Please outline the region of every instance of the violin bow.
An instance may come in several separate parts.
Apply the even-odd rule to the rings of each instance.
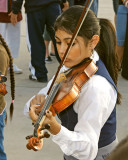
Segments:
[[[47,93],[47,96],[49,94],[56,80],[60,70],[65,61],[66,57],[67,57],[74,42],[80,30],[85,19],[92,4],[94,0],[91,0],[91,3],[90,0],[87,0],[86,4],[85,5],[84,9],[80,17],[74,32],[73,34],[70,42],[62,59],[57,71],[50,87]],[[90,4],[88,3],[90,2]],[[89,4],[89,7],[88,5]]]

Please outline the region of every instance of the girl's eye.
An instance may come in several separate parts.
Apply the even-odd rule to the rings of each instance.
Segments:
[[[76,44],[74,43],[71,45],[74,46]],[[68,46],[70,43],[67,43]]]
[[[57,42],[56,40],[56,44],[60,45],[61,43],[62,42]]]

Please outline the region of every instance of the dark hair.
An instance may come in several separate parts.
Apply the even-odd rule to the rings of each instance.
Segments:
[[[62,30],[63,30],[70,34],[73,34],[74,32],[79,19],[84,8],[85,7],[81,6],[76,5],[71,7],[70,8],[61,14],[57,19],[55,23],[55,31],[59,29]],[[94,13],[90,10],[89,11],[83,24],[82,25],[82,26],[78,34],[78,36],[79,36],[83,37],[85,41],[86,41],[92,38],[92,36],[96,34],[96,35],[100,35],[100,30],[99,21],[96,17]]]
[[[86,44],[93,36],[94,35],[98,35],[100,36],[100,40],[98,44],[95,49],[98,52],[99,56],[104,63],[107,69],[115,84],[117,85],[118,77],[118,72],[119,66],[116,51],[116,36],[114,28],[110,21],[106,19],[98,19],[94,13],[92,12],[94,11],[89,10],[84,22],[78,34],[78,36],[81,36],[85,41]],[[60,15],[57,19],[55,23],[55,31],[59,30],[57,29],[63,30],[70,34],[73,34],[75,30],[77,24],[82,12],[83,12],[84,7],[82,6],[77,6],[77,5],[71,7]],[[120,102],[121,96],[119,92],[118,93],[117,103],[120,104],[121,100]]]
[[[1,34],[0,35],[0,40],[2,44],[6,50],[10,60],[9,64],[10,72],[10,78],[11,88],[11,92],[12,102],[10,106],[10,117],[12,120],[13,111],[14,109],[13,102],[15,98],[15,81],[13,69],[13,61],[10,50],[9,49]]]
[[[106,19],[100,19],[100,24],[101,28],[100,35],[100,40],[97,46],[96,47],[96,51],[98,52],[99,56],[104,63],[109,73],[117,87],[118,76],[119,66],[119,64],[118,59],[116,51],[116,33],[114,27],[110,21]],[[121,102],[121,95],[118,91],[118,96],[117,103],[120,104]]]

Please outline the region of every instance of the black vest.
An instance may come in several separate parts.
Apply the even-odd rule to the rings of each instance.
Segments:
[[[100,135],[98,146],[98,148],[100,148],[110,144],[111,143],[116,139],[116,103],[115,106],[111,114],[108,119],[104,125],[101,130]],[[73,110],[73,104],[70,106],[58,115],[59,119],[60,119],[63,126],[72,131],[74,131],[74,128],[78,121],[78,117],[77,113]],[[94,74],[104,77],[113,85],[117,92],[117,89],[114,83],[107,70],[105,66],[101,60],[99,60],[96,64],[98,67],[98,71]]]

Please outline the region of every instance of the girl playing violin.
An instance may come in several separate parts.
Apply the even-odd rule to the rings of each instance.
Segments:
[[[47,110],[46,113],[46,118],[43,124],[50,124],[50,129],[48,129],[53,136],[52,138],[55,143],[59,145],[64,154],[64,159],[67,160],[101,160],[105,159],[116,145],[117,144],[116,137],[116,104],[120,102],[120,95],[116,87],[117,83],[118,75],[118,63],[117,56],[115,51],[116,41],[115,31],[113,26],[108,20],[104,19],[98,19],[90,9],[84,22],[75,40],[60,72],[62,72],[79,64],[87,59],[92,59],[94,63],[98,66],[97,72],[91,77],[89,81],[83,85],[79,96],[75,102],[66,109],[57,115],[61,121],[60,125],[53,116],[51,111]],[[81,14],[84,8],[81,6],[73,6],[61,14],[57,19],[55,23],[55,35],[58,53],[61,60],[69,44],[78,21]],[[38,108],[39,104],[43,101],[45,95],[46,95],[52,80],[51,80],[46,87],[41,90],[38,94],[30,99],[26,104],[24,112],[30,116],[33,122],[36,122],[38,115]]]
[[[14,75],[12,64],[13,64],[12,59],[12,57],[9,49],[6,43],[0,33],[0,69],[1,75],[6,75],[8,70],[8,67],[10,67],[10,73],[11,89],[12,103],[14,102],[15,94],[14,95],[15,89],[14,91],[15,86]],[[4,151],[3,141],[4,139],[4,135],[3,135],[5,123],[4,123],[6,116],[6,104],[3,93],[4,92],[6,91],[2,91],[2,87],[1,89],[0,87],[1,92],[0,93],[0,160],[7,160],[6,155]],[[10,110],[10,114],[12,118],[13,108],[13,104],[11,104]],[[3,82],[0,82],[1,83],[5,82],[4,81],[3,79]],[[0,86],[1,87],[1,84]]]

